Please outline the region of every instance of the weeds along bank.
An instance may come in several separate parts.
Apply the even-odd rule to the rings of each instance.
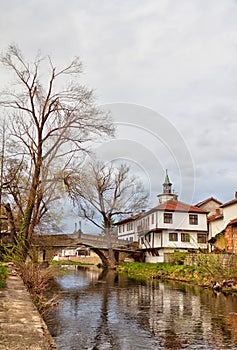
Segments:
[[[5,266],[4,267],[0,261],[0,288],[4,288],[6,285],[7,272],[7,268]]]
[[[200,259],[200,261],[196,263],[196,266],[184,265],[185,264],[179,265],[163,263],[123,263],[116,268],[119,273],[127,273],[130,277],[138,279],[170,279],[180,281],[187,282],[201,286],[226,291],[237,292],[237,272],[236,265],[228,268],[216,265],[214,261],[204,259]]]

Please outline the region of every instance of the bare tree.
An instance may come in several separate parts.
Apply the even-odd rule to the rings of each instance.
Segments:
[[[1,240],[2,232],[2,205],[3,187],[4,168],[5,154],[5,149],[6,137],[5,120],[3,120],[3,125],[2,129],[0,133],[2,140],[0,147],[1,147],[0,162],[0,238]]]
[[[80,215],[91,222],[102,230],[107,238],[109,247],[110,263],[112,267],[116,264],[111,242],[112,227],[115,220],[122,215],[127,215],[137,211],[146,207],[148,195],[140,181],[134,176],[132,176],[131,171],[128,165],[122,164],[116,168],[112,164],[108,166],[98,161],[86,165],[76,174],[75,170],[70,173],[66,173],[64,177],[64,181],[70,196],[75,204],[78,206]]]
[[[23,218],[21,224],[19,237],[22,245],[20,249],[24,258],[29,248],[33,231],[42,213],[39,215],[41,206],[44,200],[44,195],[49,182],[55,181],[56,176],[55,169],[65,169],[83,153],[88,150],[88,143],[103,135],[110,135],[114,132],[110,118],[97,108],[95,104],[92,91],[87,89],[78,82],[82,69],[80,60],[76,58],[66,68],[59,70],[53,66],[50,58],[37,57],[33,64],[29,64],[24,58],[21,52],[15,45],[11,45],[5,55],[1,57],[1,63],[13,73],[16,83],[11,85],[10,89],[1,94],[0,105],[9,109],[9,127],[11,131],[11,138],[17,145],[13,159],[23,160],[27,164],[28,170],[27,191],[23,211]]]

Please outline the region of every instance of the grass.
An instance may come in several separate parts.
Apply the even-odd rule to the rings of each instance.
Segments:
[[[2,266],[1,261],[0,263],[0,288],[2,288],[6,287],[6,285],[7,271],[6,267]]]
[[[117,271],[121,273],[127,273],[130,277],[138,279],[169,279],[188,282],[204,286],[210,286],[212,281],[211,282],[210,276],[206,273],[202,271],[199,267],[190,266],[186,265],[172,265],[164,263],[124,263],[118,266]]]

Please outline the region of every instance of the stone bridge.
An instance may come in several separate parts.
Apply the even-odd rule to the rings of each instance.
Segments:
[[[138,249],[137,244],[130,242],[126,240],[120,240],[116,238],[112,238],[109,243],[105,236],[99,235],[84,234],[80,232],[75,232],[72,234],[63,234],[41,235],[35,235],[33,241],[34,245],[39,253],[41,253],[43,257],[43,260],[52,260],[53,257],[62,253],[62,250],[69,249],[67,250],[74,249],[81,247],[86,247],[91,249],[94,253],[98,255],[102,262],[104,266],[108,266],[108,262],[109,256],[108,254],[109,246],[113,248],[114,253],[117,263],[121,263],[126,259],[132,259],[135,261],[143,261],[143,255],[142,251]]]

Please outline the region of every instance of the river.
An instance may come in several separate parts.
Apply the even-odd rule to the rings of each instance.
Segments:
[[[62,295],[62,302],[59,308],[51,313],[48,322],[49,329],[57,344],[58,350],[112,350],[184,349],[237,349],[237,296],[231,295],[217,294],[210,290],[182,283],[157,281],[143,282],[136,281],[113,271],[106,272],[96,267],[70,267],[69,273],[56,279]]]

